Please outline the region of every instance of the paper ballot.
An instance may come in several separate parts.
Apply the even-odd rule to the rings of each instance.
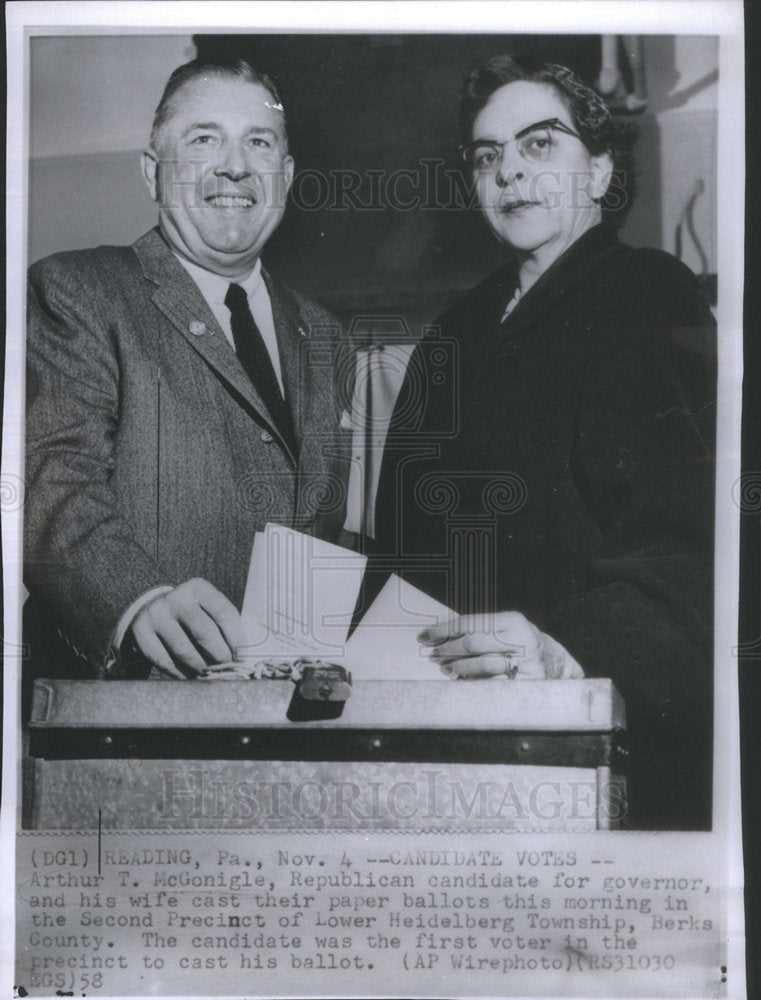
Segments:
[[[285,527],[268,523],[263,532],[256,532],[242,610],[243,642],[239,655],[243,659],[318,657],[335,661],[344,655],[348,630],[356,603],[367,557]]]
[[[448,621],[454,616],[449,609],[396,576],[391,576],[347,642],[347,637],[366,564],[364,556],[279,525],[269,524],[255,536],[242,612],[244,640],[238,656],[245,662],[275,659],[320,658],[346,667],[360,679],[447,679],[430,658],[430,649],[420,646],[416,638],[424,628]]]
[[[353,672],[354,677],[365,679],[424,680],[448,680],[435,662],[430,659],[431,648],[420,646],[416,637],[425,628],[447,622],[455,615],[445,606],[393,574],[379,594],[348,641],[343,665]]]

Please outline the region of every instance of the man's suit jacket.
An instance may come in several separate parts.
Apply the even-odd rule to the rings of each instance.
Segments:
[[[25,577],[35,631],[27,630],[33,660],[46,626],[51,624],[76,654],[83,676],[101,674],[118,619],[134,600],[151,588],[203,576],[241,607],[254,533],[270,520],[330,540],[336,540],[343,524],[349,449],[348,433],[340,429],[340,414],[350,396],[340,390],[343,344],[336,320],[317,304],[265,277],[271,301],[287,396],[292,407],[300,454],[291,455],[200,292],[156,229],[129,247],[105,247],[54,255],[31,267],[28,322]]]
[[[713,419],[716,394],[714,323],[695,276],[671,256],[659,251],[627,247],[606,227],[590,229],[544,274],[502,323],[503,313],[518,284],[514,265],[492,275],[438,319],[438,339],[420,343],[410,362],[390,430],[381,476],[376,520],[380,546],[412,582],[462,613],[516,609],[566,647],[589,675],[612,677],[626,701],[634,759],[654,754],[653,771],[661,785],[660,803],[649,778],[631,786],[644,823],[643,799],[653,808],[647,822],[703,823],[709,811],[712,683]],[[683,762],[670,768],[664,761],[671,753]]]

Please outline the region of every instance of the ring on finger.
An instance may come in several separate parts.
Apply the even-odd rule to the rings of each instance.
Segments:
[[[518,672],[518,664],[511,653],[504,652],[502,655],[505,661],[505,666],[504,673],[510,680],[515,679]]]

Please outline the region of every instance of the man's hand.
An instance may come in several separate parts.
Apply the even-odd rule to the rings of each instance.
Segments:
[[[432,659],[440,664],[442,672],[453,677],[473,678],[504,675],[526,679],[546,679],[584,677],[582,668],[561,645],[537,628],[519,612],[509,611],[491,615],[463,616],[448,623],[427,629],[418,636],[418,641],[427,646],[433,646]]]
[[[140,652],[160,670],[173,678],[182,679],[202,673],[210,663],[220,663],[233,660],[240,641],[240,615],[234,605],[208,581],[198,578],[186,581],[168,592],[160,595],[140,610],[131,625],[132,637]]]

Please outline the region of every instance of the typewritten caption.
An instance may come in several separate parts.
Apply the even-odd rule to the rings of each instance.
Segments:
[[[396,985],[398,994],[457,995],[458,989],[484,996],[541,993],[580,995],[588,988],[614,996],[671,996],[716,993],[722,958],[718,912],[721,890],[706,874],[719,868],[705,864],[711,838],[693,834],[696,851],[685,850],[686,835],[523,836],[498,834],[473,837],[369,835],[113,834],[82,833],[21,835],[18,843],[17,984],[29,995],[189,995],[371,992]]]

